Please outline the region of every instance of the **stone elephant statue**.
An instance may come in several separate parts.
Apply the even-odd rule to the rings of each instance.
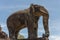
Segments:
[[[38,21],[40,16],[43,16],[43,22],[45,33],[45,35],[49,35],[49,33],[48,22],[49,16],[48,11],[42,6],[35,4],[31,4],[29,8],[24,10],[20,10],[14,13],[7,18],[7,26],[9,31],[9,35],[10,39],[16,38],[13,40],[17,39],[18,32],[22,29],[26,27],[28,28],[28,37],[31,38],[29,37],[33,38],[30,36],[35,35],[32,33],[35,33],[36,38],[37,37],[37,33],[38,25]],[[32,32],[32,30],[33,30],[33,31]]]

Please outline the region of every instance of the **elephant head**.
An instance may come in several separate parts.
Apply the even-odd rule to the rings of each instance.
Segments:
[[[32,4],[30,5],[30,13],[32,13],[33,15],[35,15],[35,16],[42,16],[49,13],[48,12],[47,9],[45,9],[44,7],[36,4],[34,5],[34,4]],[[33,13],[34,13],[34,14]]]
[[[43,24],[45,32],[45,34],[48,38],[49,34],[49,32],[48,23],[49,15],[47,9],[46,9],[42,6],[35,4],[31,4],[30,9],[30,13],[32,14],[33,18],[34,16],[38,18],[38,17],[43,16]]]

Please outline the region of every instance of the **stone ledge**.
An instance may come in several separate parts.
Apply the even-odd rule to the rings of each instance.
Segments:
[[[48,40],[48,38],[36,38],[34,39],[17,39],[20,40]]]

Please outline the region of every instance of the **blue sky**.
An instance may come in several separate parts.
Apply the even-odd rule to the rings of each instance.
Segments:
[[[60,20],[59,22],[60,18],[60,0],[0,0],[0,23],[3,29],[3,31],[7,33],[8,35],[8,30],[6,25],[6,21],[9,15],[10,15],[14,12],[19,10],[23,10],[29,7],[31,3],[36,4],[42,5],[43,6],[48,10],[49,14],[49,23],[50,37],[49,36],[50,40],[60,40],[60,30],[59,32],[60,28],[59,25],[60,27]],[[42,21],[42,18],[41,16],[38,22],[38,28],[39,26],[38,31],[38,37],[39,37],[43,34],[41,33],[45,33],[44,32]],[[25,36],[27,39],[27,28],[23,29],[22,29],[20,33],[21,34]]]

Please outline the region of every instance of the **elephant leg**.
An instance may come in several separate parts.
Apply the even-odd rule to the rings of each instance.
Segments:
[[[33,29],[33,24],[31,20],[29,20],[27,21],[28,33],[28,39],[30,39],[34,38]]]
[[[18,39],[18,35],[19,31],[18,29],[15,33],[15,36],[16,40]]]
[[[33,16],[28,15],[30,16],[27,16],[27,19],[25,16],[26,20],[25,22],[27,23],[25,23],[28,28],[28,38],[31,39],[38,37],[37,36],[37,28],[34,27],[36,27],[34,23],[34,21],[32,17]]]
[[[37,34],[38,28],[38,23],[34,23],[34,28],[33,29],[34,31],[33,32],[35,36],[35,38],[37,38]]]
[[[34,38],[32,39],[37,38],[37,35],[38,25],[34,23],[34,26],[32,28],[32,24],[29,28],[28,26],[28,37],[29,39]]]
[[[15,40],[17,40],[18,35],[19,34],[15,33]]]
[[[11,28],[9,28],[9,34],[10,40],[16,40],[15,37],[15,31]]]
[[[29,21],[27,27],[28,25],[28,38],[31,39],[37,38],[37,26],[38,28],[37,24],[34,23],[30,21],[30,23]]]
[[[37,38],[37,28],[28,28],[28,38],[31,39]]]

